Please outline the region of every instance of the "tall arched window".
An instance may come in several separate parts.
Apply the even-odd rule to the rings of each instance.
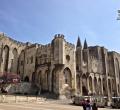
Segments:
[[[12,52],[13,54],[13,59],[11,63],[11,68],[12,72],[17,73],[17,69],[18,61],[18,53],[16,48],[14,48]]]
[[[9,47],[6,45],[3,50],[3,71],[6,72],[8,71],[8,67],[9,55]]]
[[[87,82],[87,78],[85,74],[82,76],[82,94],[84,95],[88,95],[88,93]]]

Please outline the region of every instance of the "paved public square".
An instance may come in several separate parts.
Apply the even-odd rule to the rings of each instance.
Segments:
[[[48,101],[44,102],[40,102],[26,103],[0,103],[0,110],[83,110],[82,107],[78,106],[75,106],[71,104],[65,104],[55,103]],[[104,108],[100,108],[97,110],[118,110],[116,109]]]

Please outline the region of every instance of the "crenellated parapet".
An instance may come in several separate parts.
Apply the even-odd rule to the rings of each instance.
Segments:
[[[74,50],[75,46],[75,45],[66,41],[65,42],[66,46],[69,48],[73,48]]]
[[[49,44],[43,45],[40,46],[41,49],[44,49],[52,47],[51,46],[50,42]]]
[[[15,40],[11,38],[4,33],[1,32],[0,35],[0,40],[7,40],[19,46],[25,46],[26,44],[22,42]]]
[[[64,39],[65,36],[62,34],[56,34],[54,37],[54,39],[60,38]]]

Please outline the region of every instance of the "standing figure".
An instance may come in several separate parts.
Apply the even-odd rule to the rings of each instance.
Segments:
[[[82,105],[83,106],[83,110],[86,110],[86,101],[84,99]]]
[[[92,108],[89,100],[87,100],[86,105],[86,110],[92,110]]]
[[[98,106],[97,108],[96,103],[93,103],[92,110],[98,110]]]

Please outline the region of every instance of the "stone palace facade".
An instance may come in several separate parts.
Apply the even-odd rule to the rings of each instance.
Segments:
[[[75,94],[84,95],[93,95],[112,96],[116,95],[119,96],[120,94],[120,54],[116,52],[111,51],[111,52],[106,49],[106,48],[98,46],[88,46],[86,40],[85,41],[83,47],[82,45],[79,36],[76,46],[75,45],[68,42],[64,39],[64,35],[60,34],[55,35],[53,40],[49,44],[45,45],[37,44],[32,44],[28,42],[26,43],[19,42],[8,37],[3,33],[1,33],[0,36],[0,72],[1,76],[4,72],[13,73],[15,73],[20,75],[22,80],[25,81],[33,83],[40,87],[42,92],[43,91],[53,93],[59,95],[64,95],[68,92],[70,93],[74,92]]]

